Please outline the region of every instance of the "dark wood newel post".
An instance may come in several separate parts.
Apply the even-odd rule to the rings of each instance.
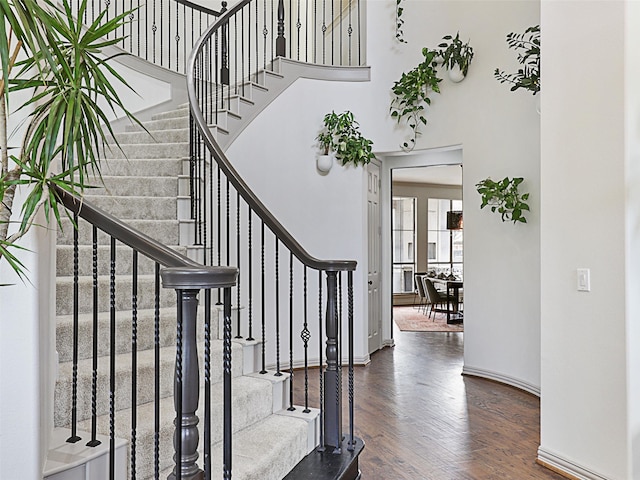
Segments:
[[[174,457],[176,465],[169,479],[196,480],[203,480],[203,471],[197,466],[199,435],[197,427],[199,419],[196,413],[199,401],[199,372],[196,336],[196,325],[199,290],[184,290],[178,289],[178,321],[176,366],[174,381],[174,404],[176,412],[174,439],[174,446],[176,453]],[[179,467],[180,473],[176,472]]]
[[[228,31],[229,23],[222,24],[221,33],[221,45],[221,55],[220,82],[224,85],[230,85],[230,76],[228,62]],[[222,4],[221,13],[224,14],[227,10],[227,2],[223,0]]]
[[[282,57],[286,56],[286,40],[284,35],[285,31],[285,15],[284,0],[278,0],[277,19],[277,27],[276,50],[276,56],[280,56]]]
[[[340,449],[342,439],[341,414],[340,377],[338,351],[339,339],[337,309],[337,272],[326,271],[327,279],[326,341],[326,359],[327,365],[324,374],[325,391],[324,420],[325,446]]]
[[[197,426],[200,420],[196,414],[199,402],[199,373],[197,343],[197,320],[198,294],[201,289],[225,288],[225,315],[230,308],[230,288],[236,284],[238,269],[230,267],[205,267],[195,264],[190,267],[175,267],[163,269],[161,273],[164,288],[176,289],[177,295],[177,329],[174,392],[174,404],[176,412],[174,439],[174,457],[175,465],[173,471],[169,476],[169,480],[202,480],[205,473],[197,466],[199,437]],[[230,350],[225,357],[225,369],[230,368]]]

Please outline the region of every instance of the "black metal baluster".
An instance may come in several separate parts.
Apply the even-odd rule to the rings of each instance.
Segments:
[[[241,234],[240,223],[241,219],[240,214],[240,195],[237,191],[236,200],[236,263],[238,270],[237,282],[236,286],[237,292],[237,301],[236,305],[237,315],[237,333],[235,338],[239,339],[244,337],[241,334],[241,311],[240,307],[241,303],[241,249]]]
[[[361,12],[360,10],[361,0],[357,0],[357,5],[358,13],[357,17],[358,29],[358,65],[362,65],[361,44],[362,31],[361,26]]]
[[[353,271],[347,272],[348,285],[347,289],[348,297],[348,345],[349,350],[348,355],[348,371],[349,419],[349,437],[348,450],[353,451],[355,446],[354,433],[354,360],[353,356],[354,350],[354,339],[353,304]]]
[[[317,0],[313,0],[314,9],[313,18],[313,59],[314,63],[317,63],[317,42],[318,38],[317,33]]]
[[[244,15],[245,9],[241,9],[241,27],[242,31],[241,40],[241,81],[240,83],[242,91],[240,95],[244,96],[244,90],[245,70],[245,52],[247,51],[245,48],[245,36],[244,32],[245,26]],[[236,91],[238,94],[238,82],[236,82]],[[247,29],[249,34],[250,36],[250,29]],[[250,13],[250,9],[246,9],[249,11]]]
[[[254,341],[253,334],[253,279],[252,272],[253,268],[252,253],[252,234],[253,212],[250,206],[248,204],[248,286],[248,334],[247,341]]]
[[[230,182],[228,177],[226,177],[226,192],[225,190],[226,196],[226,226],[225,230],[226,236],[226,265],[231,265],[230,248],[230,229],[231,231],[230,222]]]
[[[71,435],[66,441],[69,443],[75,443],[82,439],[77,434],[77,398],[78,376],[78,349],[79,296],[79,270],[78,247],[78,214],[74,213],[73,222],[74,220],[73,243],[73,317],[72,375],[72,399],[71,422]]]
[[[91,439],[86,446],[94,447],[101,444],[97,439],[97,387],[98,353],[98,338],[99,334],[98,330],[99,326],[98,319],[98,229],[93,225],[92,232],[92,276],[93,286],[92,291],[93,295],[92,300],[92,388],[91,409],[92,413],[91,422]]]
[[[270,13],[271,13],[270,17],[270,43],[269,41],[270,47],[270,59],[274,59],[274,34],[275,28],[274,17],[274,13],[275,11],[273,1],[275,0],[271,0],[271,4]],[[267,68],[265,63],[265,69]]]
[[[138,305],[138,252],[134,250],[132,261],[132,319],[131,356],[132,375],[131,408],[131,433],[130,456],[130,468],[131,480],[136,480],[136,474],[137,422],[137,339]]]
[[[304,313],[304,320],[303,329],[301,333],[301,339],[303,340],[304,356],[304,386],[305,406],[304,413],[310,413],[309,404],[309,379],[308,356],[308,346],[310,338],[310,332],[308,328],[308,296],[307,273],[307,267],[305,264],[304,269],[303,291]]]
[[[223,415],[224,419],[223,428],[223,478],[226,480],[231,480],[232,466],[232,384],[231,331],[231,288],[224,288],[224,326],[223,349],[223,365],[224,369],[223,378],[223,390],[224,400]]]
[[[343,0],[340,0],[339,11],[339,62],[341,66],[343,63],[342,59],[343,51]]]
[[[116,291],[115,276],[116,254],[116,241],[114,237],[111,237],[110,252],[110,345],[110,390],[109,395],[110,399],[109,406],[110,439],[109,460],[109,472],[110,480],[115,480],[115,405],[116,371],[115,367],[116,347]]]
[[[155,267],[154,313],[154,382],[154,466],[155,480],[159,480],[160,476],[160,347],[161,349],[160,340],[160,265],[156,262]]]
[[[264,239],[265,228],[264,221],[261,221],[261,326],[262,330],[261,335],[261,374],[267,374],[266,365],[266,354],[265,350],[266,338],[265,323],[266,325],[265,306],[265,237]]]
[[[293,385],[293,378],[294,374],[293,367],[293,350],[294,352],[293,344],[294,338],[293,334],[294,304],[293,297],[294,293],[293,280],[294,282],[293,259],[293,253],[290,251],[289,262],[289,353],[290,357],[289,380],[289,392],[290,398],[288,411],[296,410],[293,405],[294,400],[293,393],[294,390]]]
[[[285,15],[284,0],[278,0],[277,17],[277,27],[276,50],[276,56],[282,57],[286,56],[286,40],[284,35],[285,31]]]
[[[160,0],[160,53],[159,51],[160,57],[160,66],[164,66],[164,54],[163,50],[164,42],[164,24],[163,19],[164,13],[163,4],[163,0]]]
[[[230,75],[228,63],[228,30],[229,24],[227,22],[222,25],[221,32],[222,39],[221,56],[221,69],[220,76],[222,85],[230,85]]]
[[[308,62],[309,56],[309,0],[305,0],[305,62]]]
[[[204,388],[204,444],[203,448],[204,452],[204,466],[205,480],[211,480],[212,473],[211,470],[211,370],[211,350],[210,346],[211,332],[211,289],[205,289],[205,311],[204,366],[204,379],[205,383]]]
[[[326,64],[326,33],[327,29],[326,20],[326,0],[323,0],[322,13],[323,16],[322,21],[322,64]]]
[[[213,203],[214,195],[214,172],[213,159],[210,153],[208,153],[210,162],[209,165],[209,196],[211,200],[211,203]],[[209,250],[210,261],[209,265],[213,266],[215,263],[214,259],[216,246],[214,243],[214,236],[212,231],[210,234],[211,239],[210,252]],[[212,228],[215,224],[215,210],[212,204],[209,211],[210,215],[210,224]],[[205,254],[206,257],[206,251]]]
[[[217,179],[216,177],[217,185],[217,249],[217,266],[221,266],[221,200],[221,170],[219,165],[217,165]],[[218,300],[216,305],[221,305],[221,293],[219,288],[217,291],[218,296]]]
[[[297,0],[297,9],[298,11],[296,27],[297,31],[297,50],[296,59],[300,61],[300,44],[301,26],[300,9],[301,7],[300,0]],[[306,44],[305,46],[305,51],[306,49]],[[306,58],[305,61],[307,61]]]
[[[252,15],[252,11],[249,6],[247,9],[248,14],[247,27],[247,72],[249,76],[249,81],[252,70],[251,63],[252,55],[252,48],[251,39],[252,25],[251,21]],[[243,96],[245,96],[245,82],[243,82],[242,93]],[[257,35],[256,37],[256,45],[257,43]],[[257,9],[257,1],[256,4]],[[243,79],[245,78],[243,75]],[[244,34],[243,37],[244,40]],[[257,57],[256,60],[257,63]]]
[[[335,35],[335,28],[331,28],[331,65],[335,65],[334,57],[335,47],[334,39]],[[334,1],[331,1],[331,14],[330,21],[333,23],[335,19],[334,5]]]
[[[324,388],[323,349],[323,329],[322,298],[322,271],[318,271],[318,301],[319,341],[319,391],[320,411],[319,415],[320,435],[320,442],[318,450],[323,452],[325,448],[324,407],[324,399],[325,401]]]
[[[352,64],[352,36],[353,32],[352,19],[352,0],[349,0],[349,5],[348,22],[349,20],[348,29],[348,37],[349,35],[348,44],[348,65],[351,66]]]
[[[259,2],[255,0],[255,41],[256,55],[255,59],[256,65],[256,69],[255,67],[256,73],[255,79],[257,82],[257,72],[259,68]]]
[[[276,339],[276,371],[275,376],[283,376],[280,367],[280,306],[279,283],[279,240],[274,234],[275,248],[275,301]]]
[[[237,95],[238,92],[238,75],[239,71],[238,64],[238,31],[237,20],[238,16],[236,12],[233,18],[234,18],[234,83],[235,85],[234,90]]]
[[[263,0],[263,23],[264,21],[263,32],[263,68],[266,69],[267,55],[267,36],[269,32],[267,26],[267,0]]]
[[[180,72],[179,56],[180,48],[180,42],[181,38],[179,33],[180,17],[179,5],[176,2],[176,10],[175,14],[176,16],[176,25],[175,23],[176,30],[175,35],[176,49],[176,59],[175,68],[177,72]]]
[[[153,63],[156,63],[156,51],[157,45],[156,41],[157,37],[156,36],[158,28],[157,26],[156,19],[156,10],[157,12],[156,4],[156,0],[154,0],[153,3],[153,13],[152,36],[152,47]]]
[[[134,18],[133,9],[133,0],[129,0],[129,9],[131,13],[130,12],[128,16],[129,18],[129,52],[133,54],[133,22]],[[124,24],[123,26],[123,31],[124,29]]]

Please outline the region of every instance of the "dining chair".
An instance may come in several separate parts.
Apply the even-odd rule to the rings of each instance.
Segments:
[[[419,303],[418,304],[418,309],[420,312],[423,308],[426,314],[427,297],[422,279],[423,275],[415,273],[414,276],[414,283],[418,296]]]
[[[431,317],[431,313],[441,312],[442,313],[447,313],[447,296],[441,292],[436,289],[431,279],[424,275],[422,278],[423,288],[426,293],[427,298],[427,302],[430,306],[429,317]],[[435,314],[434,319],[435,321]]]

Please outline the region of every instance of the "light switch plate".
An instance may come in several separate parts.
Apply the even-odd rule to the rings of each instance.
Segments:
[[[577,268],[577,290],[579,291],[590,292],[590,269],[586,268]]]

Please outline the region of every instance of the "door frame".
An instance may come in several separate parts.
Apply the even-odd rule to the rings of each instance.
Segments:
[[[378,156],[382,161],[380,199],[382,237],[381,241],[382,257],[381,270],[383,274],[381,281],[382,313],[383,319],[388,315],[389,321],[383,321],[381,333],[382,337],[382,346],[394,346],[393,333],[393,319],[392,264],[392,233],[391,229],[392,191],[392,170],[399,168],[422,167],[444,165],[463,165],[462,145],[455,145],[449,147],[387,154]]]

